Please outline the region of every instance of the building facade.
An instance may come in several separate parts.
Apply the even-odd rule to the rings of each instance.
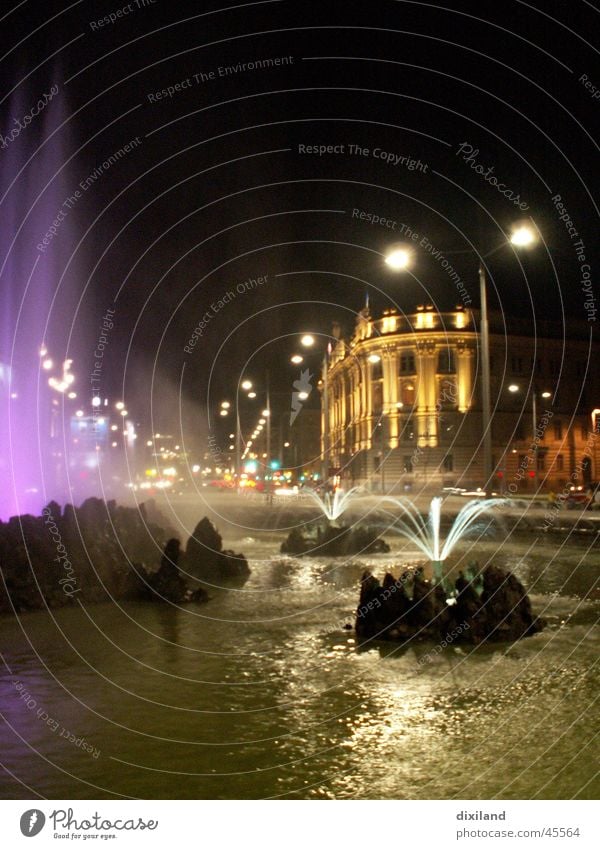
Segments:
[[[481,355],[478,313],[461,307],[443,314],[429,305],[417,307],[415,314],[403,314],[388,308],[376,319],[366,306],[358,315],[352,338],[338,338],[330,354],[322,383],[322,451],[329,456],[329,472],[347,483],[365,484],[374,490],[403,490],[430,486],[484,487],[483,430],[480,378]],[[583,485],[599,478],[596,415],[593,411],[600,406],[598,351],[590,352],[589,324],[572,322],[568,325],[569,339],[562,338],[562,328],[538,321],[537,326],[501,315],[490,316],[490,356],[494,490],[505,492],[559,491],[569,484]]]

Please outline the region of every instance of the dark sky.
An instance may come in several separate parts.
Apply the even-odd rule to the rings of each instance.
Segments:
[[[14,228],[15,193],[32,201],[42,187],[50,209],[112,155],[138,137],[135,147],[104,171],[80,197],[40,261],[55,272],[70,261],[69,273],[49,315],[49,336],[88,364],[105,308],[116,308],[105,377],[109,391],[127,394],[142,412],[146,401],[167,418],[177,406],[180,385],[185,408],[191,398],[213,411],[223,397],[233,397],[239,376],[249,374],[261,384],[268,368],[274,391],[287,391],[297,374],[287,363],[302,330],[316,330],[323,345],[336,317],[349,330],[368,290],[373,310],[394,304],[407,311],[428,300],[442,310],[461,302],[454,285],[436,257],[419,245],[423,237],[453,265],[477,307],[477,256],[495,250],[514,221],[532,216],[544,241],[519,262],[511,249],[498,250],[489,261],[493,306],[528,319],[586,320],[581,263],[574,248],[580,238],[593,281],[598,266],[596,189],[597,149],[593,131],[600,111],[600,72],[597,44],[599,13],[590,3],[524,3],[318,2],[208,3],[84,2],[74,4],[25,2],[3,19],[3,134],[55,83],[59,91],[49,106],[8,145],[13,165],[34,157],[4,201]],[[402,224],[418,234],[412,272],[395,276],[381,258],[389,243],[402,240]],[[396,222],[396,231],[352,216],[354,209]],[[506,197],[470,165],[490,170],[513,197]],[[34,206],[32,216],[41,239],[52,220]],[[242,64],[291,56],[278,67],[244,69]],[[192,354],[183,351],[195,327],[209,314]],[[336,145],[330,154],[300,153],[301,145]],[[268,280],[242,295],[236,285],[260,276]],[[18,292],[25,282],[4,277],[1,284]],[[576,239],[558,215],[569,215]],[[217,304],[229,290],[235,292],[229,303]],[[218,75],[224,66],[238,67],[235,73]],[[171,97],[156,94],[181,84]],[[67,163],[55,181],[56,162]],[[408,157],[423,163],[409,171]],[[46,165],[51,179],[39,185]],[[50,144],[48,133],[62,123]]]

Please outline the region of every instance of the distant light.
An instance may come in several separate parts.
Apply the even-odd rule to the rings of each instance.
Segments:
[[[161,434],[157,432],[155,435],[155,439],[159,439],[161,436]]]
[[[405,269],[410,265],[411,255],[409,251],[403,248],[398,248],[390,251],[385,258],[385,263],[391,268],[395,270],[400,270]]]
[[[235,436],[232,432],[230,435],[229,433],[229,438],[232,439],[236,438],[235,437]]]
[[[301,343],[304,347],[312,347],[315,343],[315,339],[313,335],[309,334],[306,334],[302,336],[301,341],[300,339]]]
[[[254,441],[250,440],[247,442],[247,446],[249,447],[252,446],[253,442]]]
[[[252,382],[251,381],[246,379],[241,384],[241,388],[246,391],[251,390],[253,386]]]
[[[18,398],[18,394],[16,392],[12,392],[10,397],[14,400]]]
[[[222,401],[220,407],[227,410],[229,409],[231,405],[229,401]]]
[[[510,242],[517,247],[528,247],[536,241],[536,235],[533,229],[526,225],[522,225],[513,230],[510,236]]]
[[[154,444],[153,443],[152,440],[148,440],[146,443],[147,446],[150,447]]]
[[[397,402],[395,405],[397,409],[402,409],[404,405],[403,402],[399,401],[401,402]]]
[[[53,365],[53,361],[52,360],[48,358],[43,361],[42,364],[43,369],[48,370],[52,369]]]
[[[77,397],[77,393],[73,391],[72,391],[68,393],[68,398],[70,399],[74,399]]]
[[[114,441],[111,443],[112,447],[117,447],[117,443],[118,442]]]
[[[265,417],[269,417],[270,415],[270,410],[266,409],[263,409],[261,415]]]
[[[118,427],[117,425],[111,425],[111,431],[115,431],[119,428]]]
[[[123,410],[125,406],[124,403],[125,402],[120,401],[115,404],[115,408],[118,410]]]
[[[290,443],[289,442],[285,442],[284,445],[285,448],[290,447]]]
[[[128,415],[128,414],[127,410],[123,409],[121,409],[120,413],[122,417],[124,417]]]
[[[223,408],[223,409],[220,410],[220,415],[223,416],[223,417],[228,415],[228,410]]]
[[[101,398],[98,396],[94,396],[92,399],[91,403],[93,407],[97,407],[101,405]]]
[[[250,392],[249,392],[247,397],[250,399],[252,399],[256,398],[256,392],[252,391]]]
[[[84,413],[82,410],[77,410],[75,414],[78,417],[83,417]]]
[[[180,445],[175,445],[175,450],[180,450]]]
[[[377,363],[381,361],[381,357],[377,354],[372,354],[368,357],[368,361],[373,364]]]
[[[105,423],[105,419],[101,417],[101,418],[98,419],[97,422],[98,425],[104,425]]]
[[[510,384],[508,387],[508,391],[512,393],[515,393],[519,391],[519,386],[515,384]]]
[[[547,391],[541,393],[541,397],[545,399],[547,399],[551,397],[551,392]]]
[[[300,355],[296,354],[291,357],[291,362],[294,364],[300,364],[302,363],[304,358]]]
[[[194,473],[198,473],[200,470],[200,466],[196,464],[192,466],[192,472]]]
[[[39,355],[40,357],[44,357],[47,355],[48,351],[47,347],[43,343],[39,350]]]
[[[266,423],[266,419],[264,418],[259,419],[259,425],[264,425]]]
[[[302,391],[298,393],[298,399],[303,401],[307,399],[309,397],[309,393],[305,391]]]
[[[234,445],[232,444],[230,445],[229,446],[229,450],[233,450],[234,449]]]

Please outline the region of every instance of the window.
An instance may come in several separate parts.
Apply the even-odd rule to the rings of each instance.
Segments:
[[[554,439],[557,440],[562,440],[563,435],[562,426],[562,422],[558,421],[554,421]]]
[[[558,471],[563,471],[564,469],[564,458],[562,454],[557,454],[555,464],[557,472]]]
[[[539,358],[531,358],[531,364],[530,362],[531,371],[540,374],[542,373],[542,360]]]
[[[546,456],[545,452],[541,452],[537,451],[537,468],[538,472],[545,471],[546,463]]]
[[[414,406],[415,402],[415,386],[414,381],[403,381],[400,382],[399,399],[403,406],[410,408]]]
[[[445,374],[456,372],[454,351],[449,348],[442,348],[438,355],[438,365],[437,367],[438,373]]]
[[[444,472],[453,472],[453,454],[446,454],[443,460],[443,466]]]
[[[446,409],[454,407],[457,405],[457,388],[455,378],[442,378],[440,380],[438,394],[438,402],[440,407]]]
[[[399,363],[399,373],[402,375],[410,375],[415,374],[415,357],[413,352],[405,352],[401,353]]]
[[[412,455],[404,455],[403,460],[404,472],[409,474],[413,472],[413,459]]]

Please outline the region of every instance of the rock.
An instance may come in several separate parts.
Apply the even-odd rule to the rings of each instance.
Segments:
[[[522,585],[514,575],[491,566],[483,573],[483,590],[480,597],[476,589],[480,579],[474,576],[470,581],[461,572],[456,582],[456,604],[448,605],[443,587],[433,585],[423,577],[422,567],[415,571],[412,586],[412,599],[406,592],[407,574],[396,580],[387,573],[382,584],[368,571],[362,575],[359,604],[356,616],[355,629],[360,641],[381,640],[405,641],[417,638],[433,639],[445,644],[465,642],[476,644],[485,641],[514,640],[537,633],[546,623],[533,615],[530,601]]]
[[[329,523],[323,528],[322,524],[317,525],[315,534],[302,534],[298,529],[294,528],[282,544],[280,549],[282,553],[295,555],[328,556],[345,556],[354,554],[375,553],[386,553],[390,551],[390,547],[383,539],[379,538],[377,531],[368,527],[356,526],[344,527]]]
[[[186,572],[201,583],[212,585],[219,585],[230,582],[245,582],[250,574],[250,569],[244,555],[230,550],[223,550],[221,536],[209,519],[205,517],[197,525],[187,544],[185,553],[184,568]]]
[[[0,582],[0,612],[21,611],[57,607],[82,602],[92,602],[120,599],[146,601],[164,598],[173,603],[207,600],[206,590],[193,578],[185,580],[186,563],[179,544],[155,504],[149,501],[136,508],[119,506],[116,502],[89,498],[78,509],[67,503],[63,509],[55,502],[50,502],[39,517],[28,515],[13,517],[6,523],[0,522],[0,566],[4,580]],[[207,519],[199,523],[200,536],[215,548],[212,561],[218,581],[228,576],[237,581],[248,579],[249,568],[242,554],[222,550],[221,537]],[[155,567],[162,551],[160,566]]]

